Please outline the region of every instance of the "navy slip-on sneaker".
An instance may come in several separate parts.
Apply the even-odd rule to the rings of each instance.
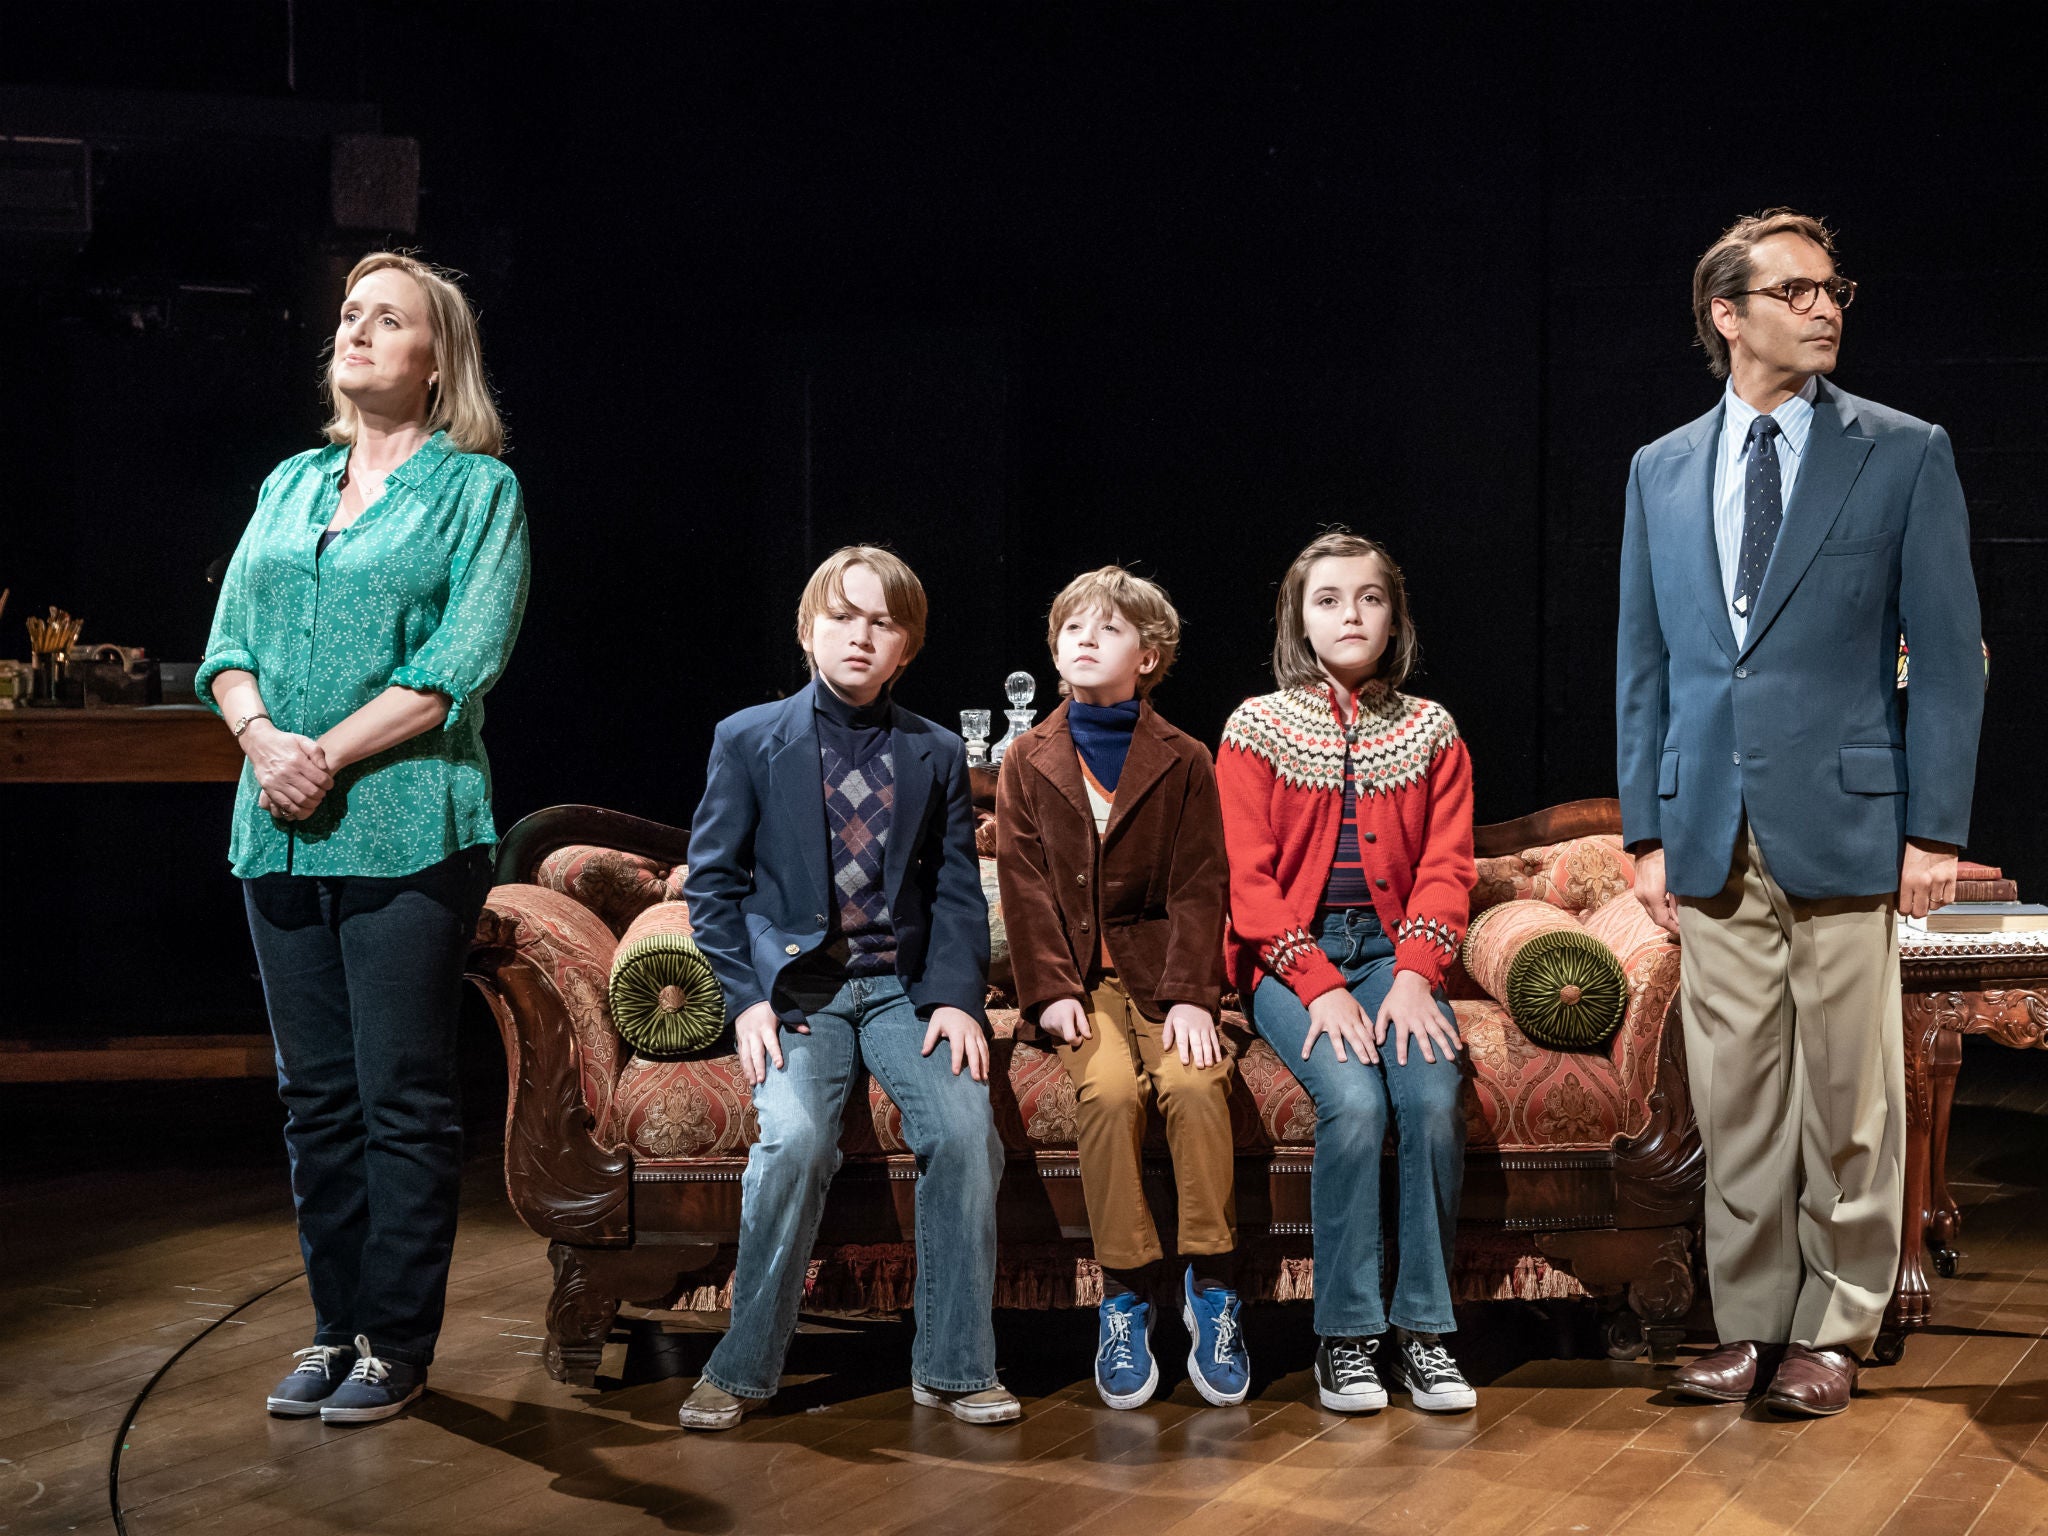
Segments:
[[[1191,1270],[1183,1273],[1183,1319],[1192,1340],[1188,1363],[1189,1374],[1201,1396],[1212,1405],[1225,1406],[1243,1403],[1249,1392],[1249,1357],[1238,1319],[1241,1302],[1236,1291],[1217,1285],[1197,1286]]]
[[[426,1376],[425,1368],[377,1358],[366,1336],[358,1335],[355,1342],[358,1356],[345,1381],[320,1405],[320,1416],[325,1423],[367,1423],[395,1416],[423,1393]]]
[[[272,1389],[267,1399],[267,1409],[272,1415],[298,1417],[318,1416],[322,1405],[345,1380],[352,1351],[347,1345],[317,1345],[293,1352],[300,1363]]]
[[[1150,1305],[1135,1293],[1129,1291],[1104,1299],[1098,1310],[1098,1351],[1095,1361],[1095,1383],[1101,1399],[1112,1409],[1131,1409],[1142,1405],[1152,1398],[1159,1380],[1159,1369],[1149,1344]]]

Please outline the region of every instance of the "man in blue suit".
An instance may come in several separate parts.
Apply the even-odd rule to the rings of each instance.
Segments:
[[[730,1325],[678,1415],[686,1429],[725,1430],[778,1388],[829,1186],[838,1167],[841,1120],[866,1066],[902,1111],[904,1139],[919,1160],[913,1397],[973,1424],[1017,1419],[1020,1405],[997,1381],[992,1316],[996,1242],[995,1195],[1005,1156],[991,1114],[984,1007],[990,946],[963,740],[892,703],[889,689],[922,645],[928,605],[917,576],[891,551],[863,544],[836,551],[809,579],[798,610],[798,634],[815,677],[810,688],[784,701],[743,711],[718,725],[683,886],[697,940],[723,987],[760,1128],[745,1172]]]
[[[1618,764],[1625,837],[1637,858],[1637,897],[1683,941],[1682,1006],[1691,1088],[1706,1151],[1706,1253],[1721,1347],[1679,1371],[1676,1389],[1700,1399],[1740,1400],[1762,1390],[1775,1410],[1812,1416],[1842,1411],[1876,1335],[1898,1272],[1906,1117],[1895,913],[1919,916],[1953,897],[1957,849],[1966,839],[1985,681],[1965,504],[1944,431],[1830,385],[1854,285],[1835,272],[1832,235],[1818,220],[1782,209],[1738,221],[1700,259],[1692,293],[1699,340],[1727,390],[1711,412],[1637,452],[1627,486],[1618,646]],[[1901,633],[1912,649],[1911,708],[1902,727],[1894,670]]]

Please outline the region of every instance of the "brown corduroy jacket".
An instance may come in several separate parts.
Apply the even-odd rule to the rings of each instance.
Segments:
[[[1211,752],[1143,705],[1118,784],[1107,829],[1099,839],[1064,704],[1007,750],[998,778],[996,835],[999,885],[1020,1011],[1033,1024],[1045,1005],[1067,996],[1086,1002],[1089,980],[1100,973],[1103,940],[1120,979],[1144,1016],[1158,1021],[1175,1002],[1217,1012],[1223,986],[1223,937],[1229,885],[1219,801]]]

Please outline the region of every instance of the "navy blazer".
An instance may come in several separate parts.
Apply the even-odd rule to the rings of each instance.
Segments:
[[[1706,899],[1723,888],[1745,812],[1773,877],[1787,893],[1809,900],[1896,892],[1905,837],[1963,845],[1967,838],[1985,683],[1966,506],[1943,429],[1849,394],[1820,380],[1807,448],[1744,643],[1738,647],[1727,613],[1710,509],[1723,407],[1639,450],[1630,469],[1623,536],[1617,682],[1618,773],[1626,841],[1663,840],[1669,887],[1676,895]],[[1895,681],[1900,634],[1911,646],[1910,706],[1903,731]]]
[[[720,722],[715,732],[704,794],[693,821],[684,889],[695,937],[725,992],[729,1020],[759,1001],[771,1000],[784,1022],[802,1022],[802,1011],[776,989],[782,972],[825,942],[836,903],[813,692],[808,688],[788,699],[744,710]],[[940,1005],[960,1008],[983,1022],[991,938],[974,841],[975,826],[963,739],[930,721],[892,704],[891,739],[895,794],[883,872],[897,946],[897,972],[921,1018]]]

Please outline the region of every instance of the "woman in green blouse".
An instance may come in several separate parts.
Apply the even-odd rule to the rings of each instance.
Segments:
[[[228,570],[197,684],[199,695],[229,722],[246,755],[229,850],[244,896],[274,1035],[300,1235],[316,1320],[315,1338],[267,1400],[272,1413],[357,1423],[396,1415],[422,1390],[441,1322],[458,1199],[460,1151],[455,1042],[463,959],[491,879],[495,836],[481,699],[507,663],[528,593],[528,536],[518,483],[501,461],[502,428],[484,380],[475,319],[451,276],[410,257],[376,252],[350,273],[328,368],[329,446],[290,458],[271,473]]]

